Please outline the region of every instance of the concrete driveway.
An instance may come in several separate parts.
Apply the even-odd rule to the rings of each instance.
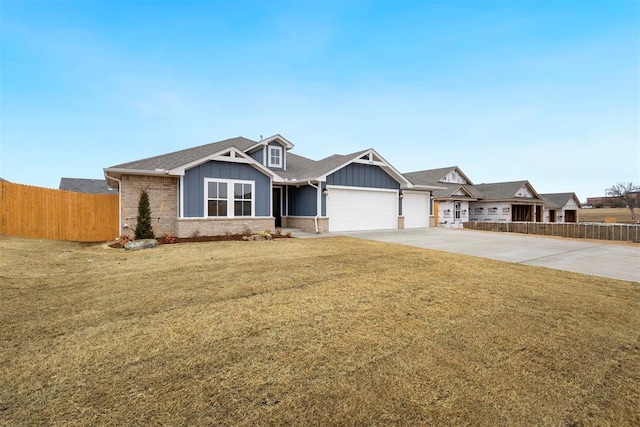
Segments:
[[[584,241],[573,239],[552,238],[532,235],[445,228],[375,231],[340,233],[353,237],[412,246],[493,259],[533,266],[539,266],[568,271],[629,281],[640,282],[640,245],[636,244],[623,245],[596,241]]]

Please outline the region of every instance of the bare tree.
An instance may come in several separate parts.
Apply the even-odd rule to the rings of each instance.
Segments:
[[[638,204],[638,199],[640,191],[640,185],[636,185],[631,182],[626,183],[624,182],[619,182],[606,190],[608,195],[624,202],[631,211],[631,216],[632,220],[635,220],[635,214],[634,209]]]

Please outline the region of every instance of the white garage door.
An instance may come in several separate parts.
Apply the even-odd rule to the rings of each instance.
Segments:
[[[383,229],[397,229],[398,195],[398,190],[386,190],[355,188],[327,186],[328,193],[327,198],[327,215],[329,219],[329,232]]]
[[[402,203],[403,208],[404,224],[405,228],[411,228],[428,227],[429,221],[429,212],[430,198],[429,193],[404,191],[404,197]]]

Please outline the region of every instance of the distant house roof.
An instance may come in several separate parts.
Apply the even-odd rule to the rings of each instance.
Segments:
[[[461,176],[470,184],[473,182],[463,173],[459,167],[455,166],[425,170],[403,173],[413,184],[422,185],[439,185],[446,182],[443,179],[446,175],[455,170]]]
[[[438,183],[437,185],[442,188],[433,191],[434,198],[442,200],[445,199],[466,200],[473,201],[482,197],[482,194],[477,191],[474,187],[475,186],[456,183]],[[460,191],[467,194],[463,196],[455,193],[460,193]],[[416,182],[412,180],[415,184]]]
[[[63,177],[60,181],[59,189],[74,192],[94,194],[115,194],[116,191],[108,187],[106,180],[98,179],[67,178]]]
[[[9,181],[1,177],[0,176],[0,181],[5,182],[9,182]]]
[[[473,185],[475,186],[472,187],[483,195],[483,200],[510,200],[525,199],[525,197],[518,196],[517,193],[523,186],[527,187],[535,199],[540,199],[540,196],[528,181],[524,180],[522,181],[518,181],[494,183],[486,183]]]
[[[572,193],[550,193],[540,194],[540,197],[544,200],[547,207],[554,208],[561,208],[565,206],[572,198],[578,207],[582,206],[581,205],[580,201],[575,193],[571,192]]]

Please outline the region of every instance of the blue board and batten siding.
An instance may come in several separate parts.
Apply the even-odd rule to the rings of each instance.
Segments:
[[[211,161],[195,167],[186,171],[184,178],[184,208],[183,217],[204,217],[204,199],[205,195],[204,184],[205,178],[215,178],[231,180],[237,180],[254,181],[254,190],[255,216],[271,216],[271,181],[269,177],[251,166],[246,164]]]
[[[378,166],[352,163],[327,176],[327,181],[322,183],[322,189],[326,188],[326,185],[335,185],[355,187],[391,189],[400,189],[400,184]],[[317,192],[316,188],[307,185],[299,187],[288,187],[288,214],[291,216],[316,216]],[[326,217],[326,196],[321,196],[321,215]]]
[[[400,187],[399,183],[378,166],[356,163],[352,163],[337,171],[328,176],[326,181],[328,185],[335,185],[372,188],[399,189]]]
[[[317,192],[316,188],[307,185],[307,186],[296,187],[292,186],[288,187],[287,191],[288,195],[287,201],[288,209],[288,216],[316,216],[317,196]]]
[[[264,150],[262,147],[259,149],[248,153],[250,157],[251,157],[261,164],[264,164]]]

